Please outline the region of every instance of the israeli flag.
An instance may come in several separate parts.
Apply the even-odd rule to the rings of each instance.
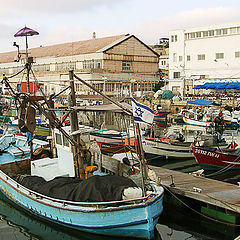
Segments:
[[[153,110],[146,106],[138,102],[133,98],[131,97],[132,102],[132,106],[134,119],[136,122],[143,123],[147,124],[152,125],[154,117],[154,113]]]

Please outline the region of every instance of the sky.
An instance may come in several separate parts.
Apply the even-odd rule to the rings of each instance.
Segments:
[[[0,10],[0,52],[16,51],[16,49],[13,45],[14,40],[19,44],[21,49],[24,49],[24,37],[13,37],[17,31],[26,26],[39,32],[38,36],[29,37],[29,47],[49,46],[55,44],[91,39],[94,31],[96,34],[97,38],[125,34],[133,34],[146,44],[157,44],[160,37],[167,37],[170,30],[180,29],[226,23],[231,23],[240,22],[240,0],[202,0],[198,1],[194,0],[98,0],[0,0],[1,7]]]

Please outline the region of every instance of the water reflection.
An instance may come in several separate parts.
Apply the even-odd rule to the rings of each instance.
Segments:
[[[62,229],[58,227],[52,225],[39,220],[31,215],[29,215],[22,211],[17,209],[7,202],[4,198],[0,197],[0,218],[5,223],[7,231],[1,231],[0,235],[0,239],[36,239],[47,240],[51,239],[64,240],[88,240],[92,239],[101,240],[119,240],[124,238],[114,238],[90,234],[78,231]]]

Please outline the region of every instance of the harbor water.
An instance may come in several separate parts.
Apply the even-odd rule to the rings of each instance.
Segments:
[[[156,227],[155,235],[155,239],[162,240],[182,240],[186,239],[197,240],[232,240],[240,235],[239,228],[208,219],[203,216],[192,206],[186,202],[182,203],[182,200],[177,198],[168,202],[169,197],[164,198],[164,210]],[[18,239],[22,240],[27,239],[37,239],[48,240],[55,239],[59,240],[96,239],[110,240],[131,239],[129,238],[123,238],[99,236],[81,232],[76,232],[62,229],[33,217],[27,213],[20,210],[11,205],[3,199],[0,199],[0,225],[1,231],[0,236],[0,240],[4,239],[12,240]],[[153,165],[187,173],[198,171],[200,168],[194,158],[186,161],[168,160],[161,160],[153,159],[151,162]],[[197,132],[204,129],[189,129],[185,126],[174,126],[175,129],[178,128],[185,134],[188,139],[193,139]],[[236,184],[240,180],[238,174],[233,175],[235,176],[211,176],[222,181],[228,181]],[[236,140],[240,144],[238,131],[226,137],[235,136]],[[168,130],[173,130],[172,128]]]

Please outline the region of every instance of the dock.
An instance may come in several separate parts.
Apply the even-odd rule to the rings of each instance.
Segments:
[[[171,192],[176,195],[186,197],[190,199],[198,201],[200,203],[204,204],[201,209],[201,212],[209,216],[229,222],[235,224],[239,224],[240,212],[240,187],[236,185],[203,177],[171,170],[159,167],[149,166],[152,170],[154,170],[161,184]]]
[[[185,173],[164,168],[151,165],[148,167],[154,171],[161,185],[166,189],[165,192],[166,197],[169,196],[168,192],[172,193],[168,200],[173,200],[172,196],[180,197],[187,199],[187,202],[197,203],[200,207],[201,213],[215,219],[235,225],[240,226],[240,187],[237,185],[229,183],[211,179],[201,176]],[[100,155],[100,158],[96,157],[95,162],[98,166],[103,167],[109,171],[107,172],[122,176],[126,176],[130,167],[106,155]]]

